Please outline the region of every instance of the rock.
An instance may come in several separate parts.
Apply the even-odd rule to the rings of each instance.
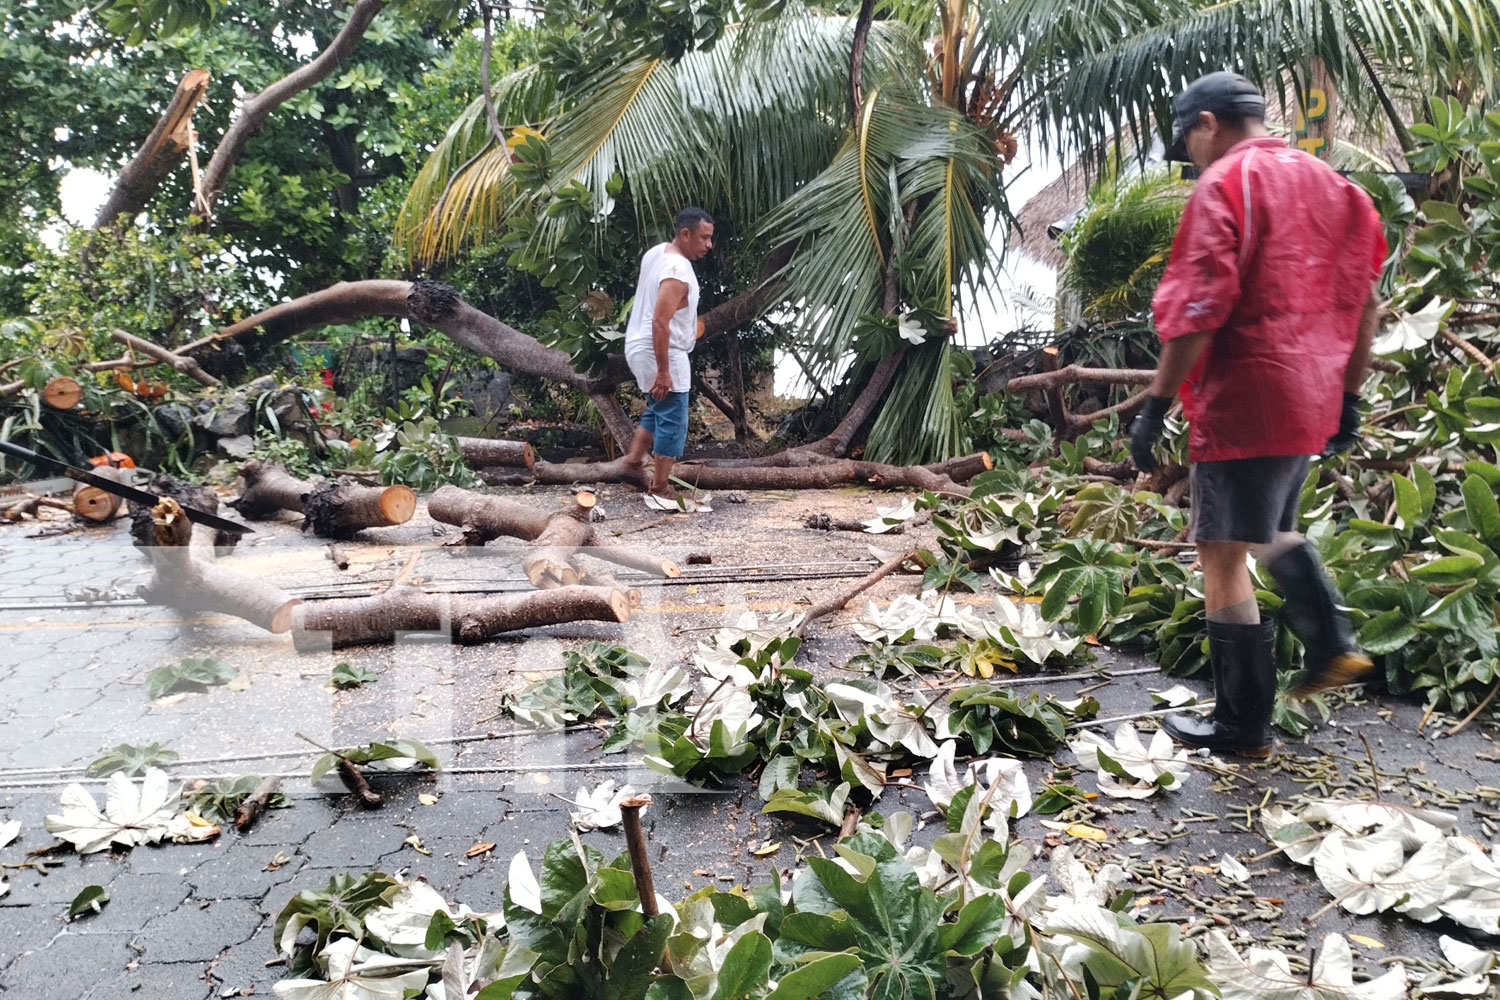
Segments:
[[[269,408],[282,428],[299,427],[305,425],[309,420],[309,414],[304,395],[301,389],[293,386],[282,389],[270,398]]]
[[[498,417],[497,423],[504,423],[508,420],[513,380],[509,373],[495,370],[483,370],[474,373],[457,385],[457,394],[472,405],[475,416],[487,421]]]
[[[222,402],[209,413],[198,418],[198,425],[209,433],[219,437],[231,437],[249,434],[253,429],[254,409],[243,397],[237,394]]]
[[[230,437],[221,437],[217,443],[217,449],[232,459],[243,460],[250,458],[255,446],[254,438],[249,435],[239,435]]]
[[[169,438],[187,438],[195,413],[182,403],[166,403],[155,408],[153,414],[157,422]]]
[[[277,379],[271,375],[265,375],[257,378],[236,390],[235,396],[241,396],[253,402],[263,395],[276,389],[278,385]]]

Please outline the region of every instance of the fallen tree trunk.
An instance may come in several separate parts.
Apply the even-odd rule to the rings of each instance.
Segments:
[[[294,644],[299,651],[317,651],[331,642],[333,648],[393,642],[398,632],[448,632],[453,641],[462,644],[479,643],[499,634],[529,628],[586,620],[626,622],[631,614],[629,596],[613,588],[573,586],[520,594],[477,597],[455,594],[428,594],[416,588],[400,586],[373,597],[312,602],[300,605],[292,615]]]
[[[465,462],[475,469],[499,467],[524,468],[531,469],[536,463],[535,450],[529,442],[499,440],[486,438],[458,437],[457,440]]]
[[[276,634],[286,632],[292,625],[293,611],[302,601],[261,580],[241,575],[195,558],[194,528],[175,499],[167,497],[149,511],[152,542],[144,547],[155,569],[151,582],[140,588],[140,596],[148,602],[167,605],[189,612],[218,612],[233,615]]]
[[[1068,365],[1054,370],[1011,378],[1004,388],[1009,392],[1022,392],[1037,389],[1044,391],[1058,389],[1067,385],[1083,384],[1143,386],[1150,384],[1155,375],[1155,369],[1100,369]]]
[[[673,474],[695,488],[726,490],[778,490],[821,489],[857,483],[884,489],[919,489],[966,497],[970,491],[948,475],[923,466],[893,466],[851,459],[828,459],[807,465],[715,466],[684,464],[674,467]],[[574,485],[625,481],[621,463],[539,464],[533,469],[538,483],[554,485]],[[973,462],[966,462],[961,468],[970,468]]]
[[[302,498],[306,524],[316,536],[341,540],[353,538],[358,532],[367,528],[393,526],[406,523],[415,513],[417,499],[414,490],[401,484],[385,487],[367,486],[347,477],[332,482],[316,486]]]
[[[313,483],[295,478],[281,466],[252,459],[241,466],[240,473],[244,486],[238,499],[230,503],[243,517],[253,520],[266,520],[281,511],[304,513],[304,496],[315,488]]]
[[[430,281],[363,280],[338,284],[273,307],[181,348],[178,353],[191,354],[222,348],[230,341],[250,351],[262,350],[308,330],[379,316],[406,318],[443,333],[457,343],[495,361],[508,370],[558,381],[589,394],[619,446],[628,449],[635,428],[613,397],[614,380],[588,377],[574,370],[569,354],[546,345],[469,305],[450,285]]]
[[[49,380],[42,390],[41,399],[50,408],[64,411],[73,409],[82,400],[83,392],[82,387],[78,381],[68,376],[58,376]]]
[[[663,578],[679,578],[682,570],[675,562],[621,543],[599,532],[588,519],[588,510],[594,504],[579,499],[562,511],[549,513],[495,496],[444,485],[428,499],[428,512],[435,520],[461,527],[464,544],[479,545],[502,536],[518,538],[534,544],[523,558],[523,566],[533,584],[540,587],[565,586],[597,578],[577,565],[572,557],[581,554]]]

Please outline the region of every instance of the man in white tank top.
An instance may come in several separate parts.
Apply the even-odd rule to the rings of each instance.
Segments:
[[[653,247],[644,255],[624,341],[626,361],[648,401],[625,462],[643,475],[648,451],[654,455],[652,486],[645,498],[648,507],[665,510],[685,509],[669,480],[672,465],[684,452],[688,421],[688,399],[691,379],[689,357],[700,334],[697,313],[699,288],[692,264],[710,251],[715,227],[711,217],[700,208],[685,208],[674,218],[674,240]]]

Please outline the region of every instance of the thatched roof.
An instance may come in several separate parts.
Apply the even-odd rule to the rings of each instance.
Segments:
[[[1078,160],[1071,164],[1054,180],[1045,186],[1024,204],[1017,216],[1021,231],[1012,233],[1010,245],[1019,249],[1025,256],[1058,270],[1064,262],[1056,238],[1084,207],[1095,176],[1086,161]],[[1368,123],[1355,122],[1349,115],[1339,115],[1335,132],[1334,165],[1347,168],[1404,169],[1404,159],[1400,147],[1386,131],[1372,142]],[[1266,120],[1272,131],[1289,131],[1286,117],[1272,104]],[[1146,160],[1148,166],[1161,163],[1159,140]]]

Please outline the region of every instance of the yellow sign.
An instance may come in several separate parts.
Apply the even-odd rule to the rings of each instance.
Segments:
[[[1295,143],[1299,148],[1312,155],[1325,159],[1331,158],[1332,149],[1334,116],[1333,117],[1334,93],[1332,82],[1322,64],[1319,60],[1312,67],[1304,97],[1298,108],[1295,126]]]

